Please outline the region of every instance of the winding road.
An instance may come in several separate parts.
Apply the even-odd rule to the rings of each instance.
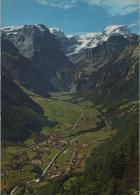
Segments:
[[[44,170],[41,176],[41,177],[45,177],[46,174],[47,176],[47,171],[50,169],[53,164],[53,163],[61,154],[62,153],[66,150],[67,150],[68,146],[67,143],[68,144],[66,141],[67,145],[66,143],[65,146],[57,153],[55,155],[52,159],[48,165]],[[84,112],[82,108],[80,107],[81,114],[80,116],[75,123],[71,129],[72,130],[74,130],[77,126],[81,120],[84,116]],[[20,186],[16,186],[11,190],[10,195],[14,195],[15,191],[20,188]],[[37,178],[26,182],[26,184],[33,182],[37,183],[41,181],[39,180],[41,179]],[[79,136],[78,136],[74,138],[69,142],[69,144],[70,144],[76,140]]]

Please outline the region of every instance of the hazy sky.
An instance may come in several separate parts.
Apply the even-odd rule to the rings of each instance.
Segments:
[[[35,24],[39,23],[44,24],[49,27],[57,27],[61,29],[65,32],[68,33],[91,32],[91,31],[96,32],[102,31],[107,25],[118,24],[124,24],[129,26],[133,32],[138,32],[138,0],[2,0],[2,26],[8,26],[28,24]]]

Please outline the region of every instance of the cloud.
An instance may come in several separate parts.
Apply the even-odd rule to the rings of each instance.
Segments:
[[[134,28],[138,28],[140,32],[139,26],[140,24],[140,20],[139,19],[137,20],[133,23],[128,24],[128,27],[133,29]]]
[[[128,27],[130,28],[137,27],[139,25],[135,23],[131,23],[133,24],[129,24]]]
[[[108,14],[111,16],[116,16],[116,15],[118,16],[127,15],[138,10],[139,4],[138,0],[86,0],[89,4],[94,5],[100,6],[107,10]]]
[[[58,7],[64,9],[69,9],[76,6],[81,3],[86,3],[92,6],[98,6],[104,8],[109,15],[112,16],[118,16],[127,15],[134,12],[138,10],[139,4],[138,0],[36,0],[37,2],[45,5]]]
[[[76,6],[79,1],[80,0],[36,0],[37,2],[45,5],[57,7],[64,9],[68,9]]]

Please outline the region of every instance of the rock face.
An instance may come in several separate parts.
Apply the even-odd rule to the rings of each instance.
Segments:
[[[77,43],[77,38],[80,36],[76,36],[66,35],[64,32],[57,28],[49,28],[49,29],[51,33],[52,34],[53,34],[55,38],[56,38],[65,54],[67,54],[72,53],[75,46],[77,46],[78,42]]]
[[[2,37],[1,43],[2,47],[2,56],[1,54],[2,60],[2,68],[6,70],[10,73],[14,80],[25,87],[34,91],[44,96],[48,96],[48,91],[50,90],[54,90],[54,88],[48,79],[46,79],[42,73],[34,67],[30,61],[26,58],[21,55],[17,49],[9,40],[5,39]]]
[[[48,28],[46,26],[39,24],[41,25],[26,25],[19,27],[7,27],[2,29],[2,35],[4,39],[10,41],[22,56],[30,61],[34,67],[35,68],[39,71],[40,71],[43,76],[51,82],[54,87],[63,88],[63,85],[67,85],[67,84],[71,79],[72,77],[71,72],[72,74],[73,65],[69,59],[65,56],[58,42],[50,32]]]

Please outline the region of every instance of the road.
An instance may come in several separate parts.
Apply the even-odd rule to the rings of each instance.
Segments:
[[[81,136],[83,135],[79,135],[75,137],[68,142],[66,141],[61,141],[66,145],[57,153],[56,153],[50,162],[44,170],[42,174],[41,173],[41,177],[45,177],[47,175],[47,171],[50,169],[53,164],[53,163],[62,153],[68,149],[68,145],[70,145],[75,141]],[[77,127],[81,120],[84,116],[84,112],[82,108],[80,106],[80,110],[81,112],[80,116],[75,123],[71,129],[72,130],[73,130]],[[26,182],[26,184],[33,182],[38,183],[40,182],[40,178],[39,180],[40,176],[39,178],[33,179],[29,181]],[[76,153],[76,149],[75,149],[69,164],[68,168],[70,168],[71,164],[72,164],[72,160],[74,159]],[[14,187],[10,193],[10,195],[14,195],[15,191],[19,188],[21,187],[19,186],[15,186],[17,187]],[[108,121],[106,121],[106,124],[108,124]],[[54,177],[55,179],[55,176]]]
[[[41,176],[44,177],[47,173],[47,172],[51,167],[54,161],[58,158],[61,153],[62,153],[67,149],[68,145],[67,144],[69,143],[65,142],[65,147],[64,147],[56,154],[55,155],[52,159],[48,165],[44,170]],[[84,112],[82,108],[80,107],[81,114],[80,116],[73,126],[71,130],[74,130],[77,126],[83,117],[84,116]],[[32,182],[36,182],[36,183],[40,182],[40,179],[38,178],[36,179],[34,179],[26,182],[27,184]],[[10,193],[10,195],[14,195],[14,193],[19,187],[20,186],[15,186],[17,187],[14,187]],[[74,138],[70,141],[70,144],[76,140],[78,136]]]
[[[41,176],[45,176],[47,173],[47,172],[51,167],[54,161],[58,158],[60,154],[64,152],[67,148],[68,147],[67,142],[64,143],[66,143],[65,147],[60,150],[53,158],[50,162],[49,164],[44,170]],[[84,115],[83,109],[80,107],[81,115],[80,116],[73,126],[71,130],[74,130],[83,117]],[[70,144],[77,139],[77,137],[73,139],[70,141]]]
[[[74,150],[74,151],[71,159],[69,165],[67,169],[71,169],[70,168],[72,164],[73,160],[74,159],[77,152],[77,149]]]
[[[65,143],[65,147],[60,150],[53,158],[50,162],[49,164],[44,170],[41,176],[45,176],[47,173],[47,172],[51,167],[54,161],[58,158],[60,154],[64,152],[67,148],[68,147],[67,142],[63,142]],[[81,115],[80,116],[73,126],[71,130],[74,130],[83,117],[84,116],[84,112],[82,108],[80,106]],[[71,140],[70,143],[70,144],[75,140],[76,140],[78,136],[77,137]]]
[[[50,162],[48,166],[46,167],[41,176],[45,177],[44,176],[48,173],[47,172],[51,167],[54,161],[58,158],[60,154],[66,150],[67,146],[66,146],[60,150],[53,158]]]
[[[15,191],[19,188],[19,186],[15,186],[17,187],[14,187],[10,193],[10,195],[13,195]]]
[[[84,116],[84,112],[82,108],[80,107],[81,114],[79,118],[74,125],[71,130],[74,130],[77,126]],[[81,135],[74,137],[70,142],[71,145],[77,138],[81,136]]]

